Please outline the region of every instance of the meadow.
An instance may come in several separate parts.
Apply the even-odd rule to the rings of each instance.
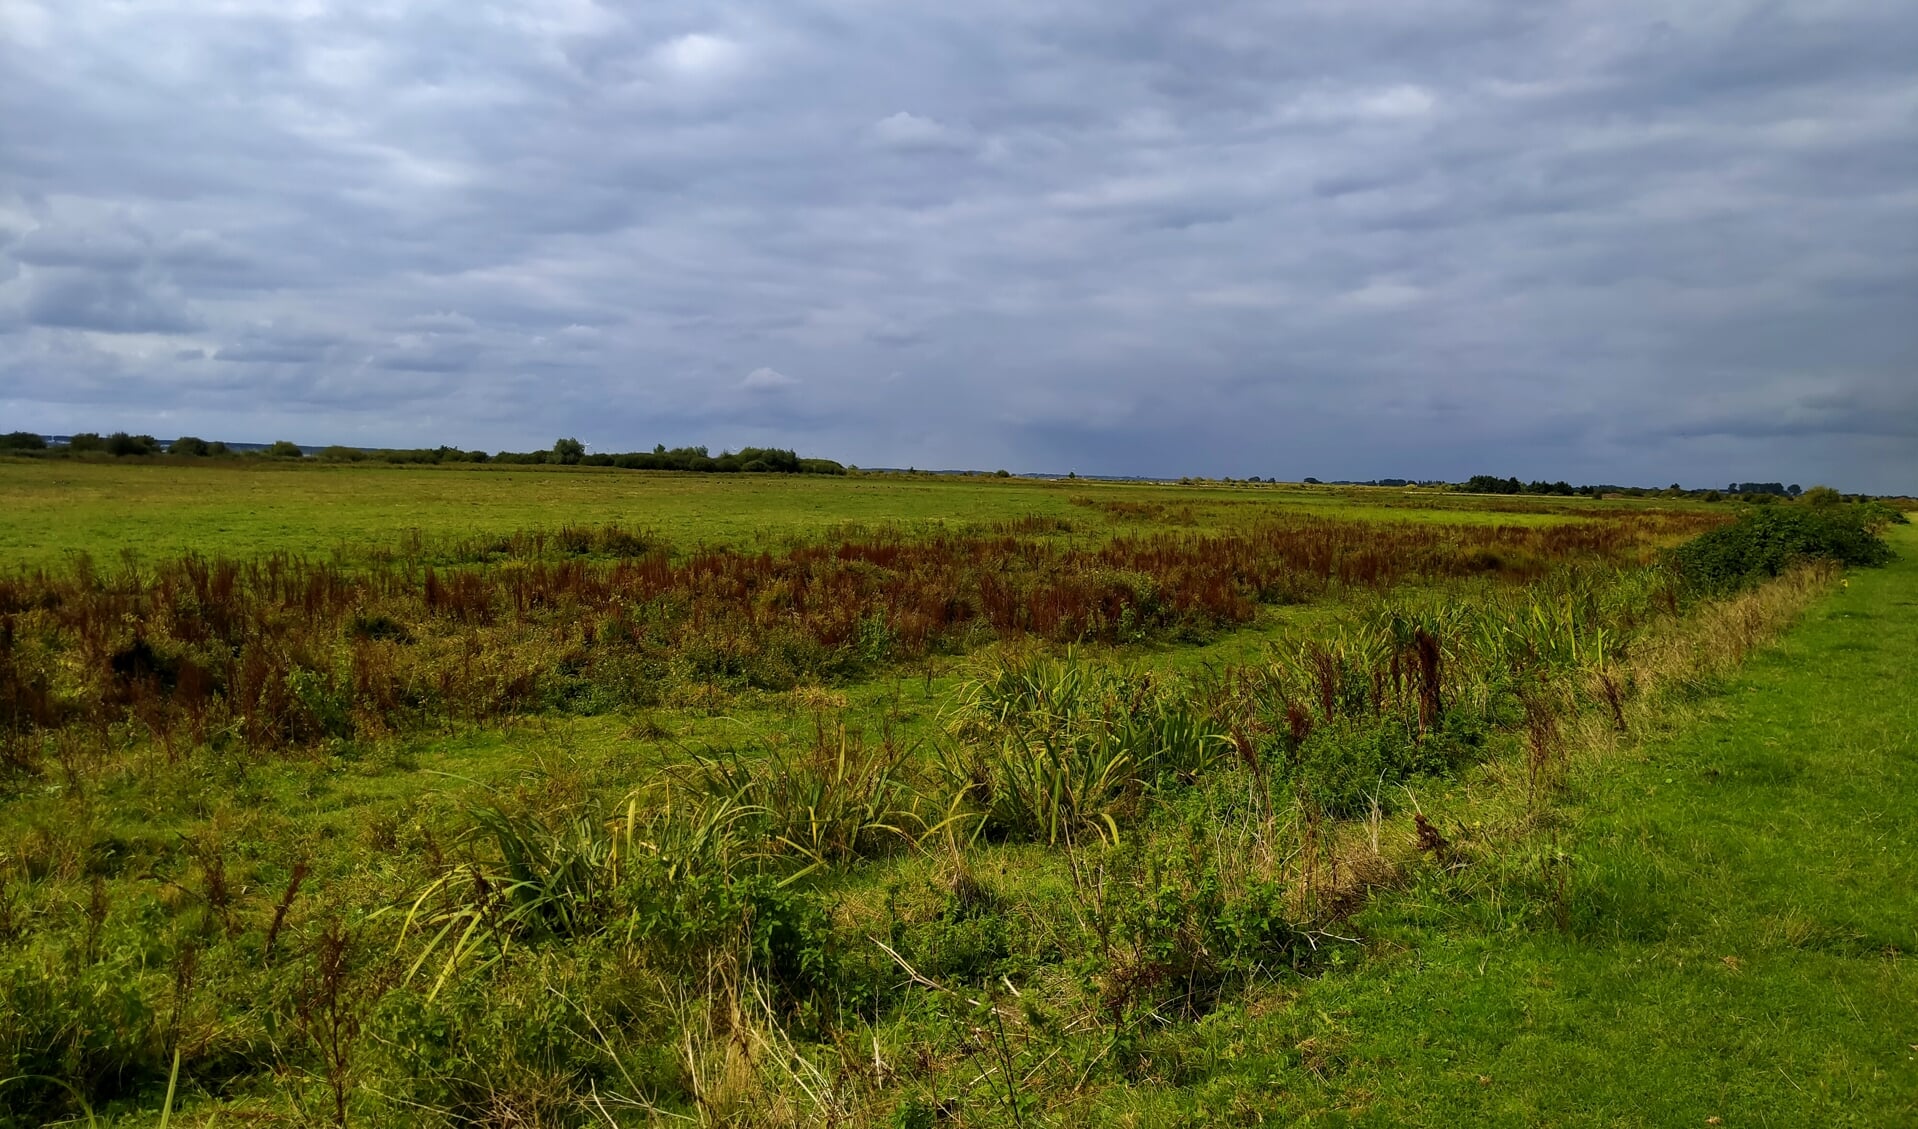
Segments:
[[[1120,484],[921,475],[711,476],[548,467],[192,466],[162,460],[0,464],[0,1046],[0,1124],[878,1125],[1203,1124],[1298,1120],[1631,1122],[1629,1085],[1566,1084],[1548,1068],[1584,1010],[1631,994],[1640,962],[1695,961],[1744,915],[1770,922],[1739,1007],[1788,1008],[1824,990],[1782,970],[1794,946],[1826,945],[1833,980],[1876,995],[1908,988],[1894,906],[1852,925],[1782,858],[1734,853],[1777,832],[1689,829],[1804,806],[1808,826],[1834,827],[1840,808],[1750,789],[1714,808],[1686,795],[1640,803],[1636,778],[1694,758],[1693,791],[1729,771],[1703,750],[1722,728],[1765,788],[1792,782],[1764,761],[1767,736],[1839,708],[1828,699],[1745,719],[1744,679],[1774,679],[1773,700],[1837,689],[1800,687],[1767,649],[1811,608],[1849,617],[1805,641],[1894,684],[1909,660],[1876,648],[1918,585],[1878,538],[1896,512],[1863,506],[1750,508],[1683,501],[1481,498],[1424,490]],[[1910,1113],[1910,1063],[1874,1043],[1785,1075],[1721,1065],[1719,1110],[1839,1108],[1786,1090],[1848,1082],[1853,1113]],[[1721,841],[1710,910],[1634,887],[1641,871],[1674,876],[1691,858],[1631,829],[1651,817]],[[1697,1037],[1642,1000],[1629,1023],[1579,1047],[1598,1071],[1634,1056],[1633,1030],[1681,1048]],[[1816,833],[1833,866],[1875,895],[1909,866],[1902,838],[1859,872],[1836,831]],[[1789,1057],[1837,1029],[1824,1013],[1744,1047]],[[1676,1006],[1720,1006],[1719,985],[1661,971]],[[1876,772],[1897,779],[1911,728],[1887,720]],[[1871,779],[1887,836],[1908,797]],[[1879,1037],[1896,1022],[1870,1006],[1853,1010]],[[1667,1090],[1691,1062],[1659,1060]],[[1580,986],[1568,1003],[1547,965]]]
[[[49,563],[74,550],[114,559],[127,547],[149,556],[194,552],[229,555],[284,551],[320,556],[341,549],[387,548],[414,531],[429,538],[574,525],[624,524],[685,547],[775,548],[850,525],[943,526],[992,524],[1035,515],[1069,520],[1105,515],[1074,500],[1104,500],[1146,514],[1171,506],[1192,523],[1215,525],[1274,509],[1521,524],[1560,520],[1596,505],[1581,499],[1534,503],[1391,489],[1224,486],[1203,487],[924,475],[880,475],[828,480],[806,476],[643,473],[588,467],[319,465],[258,460],[150,460],[136,466],[108,459],[41,461],[0,458],[0,564]]]

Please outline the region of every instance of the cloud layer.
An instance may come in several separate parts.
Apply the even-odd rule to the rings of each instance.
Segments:
[[[1461,477],[1476,472],[1620,481],[1827,480],[1856,489],[1918,491],[1918,10],[1880,2],[1512,5],[1481,0],[1188,4],[1044,0],[952,6],[851,3],[338,2],[11,0],[0,22],[0,411],[6,428],[184,430],[226,438],[527,448],[573,433],[602,448],[780,443],[861,463],[1165,474]]]

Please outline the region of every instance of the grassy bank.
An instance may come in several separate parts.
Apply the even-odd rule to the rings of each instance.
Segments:
[[[1547,835],[1563,876],[1563,922],[1551,911],[1557,877],[1521,850],[1483,862],[1490,874],[1440,876],[1380,901],[1354,924],[1377,951],[1355,975],[1320,977],[1289,998],[1275,1017],[1247,1018],[1234,1038],[1247,1050],[1198,1087],[1138,1102],[1176,1124],[1178,1107],[1209,1095],[1285,1094],[1280,1109],[1324,1124],[1697,1125],[1902,1125],[1918,1115],[1918,706],[1918,537],[1901,528],[1891,538],[1903,557],[1883,571],[1859,571],[1804,613],[1801,623],[1665,734],[1625,746],[1573,775]]]

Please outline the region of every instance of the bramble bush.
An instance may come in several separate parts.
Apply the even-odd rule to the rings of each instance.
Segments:
[[[1778,575],[1797,563],[1826,559],[1848,566],[1880,567],[1894,556],[1888,544],[1877,535],[1874,527],[1888,520],[1877,506],[1833,504],[1804,506],[1773,506],[1747,511],[1735,523],[1705,533],[1673,550],[1672,560],[1691,595],[1723,595]]]

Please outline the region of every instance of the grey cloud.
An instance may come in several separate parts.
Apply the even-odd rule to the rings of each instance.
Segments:
[[[472,318],[454,311],[435,311],[430,313],[417,314],[405,319],[403,324],[409,330],[420,332],[458,334],[471,333],[479,324]]]
[[[870,127],[871,136],[882,146],[906,151],[919,150],[964,149],[970,145],[965,133],[933,118],[916,115],[906,111],[898,111],[879,120]]]
[[[310,364],[338,355],[346,344],[346,339],[339,334],[294,323],[280,324],[268,322],[240,327],[231,343],[220,346],[212,354],[213,360],[234,363],[267,364]]]
[[[96,270],[129,270],[140,266],[148,259],[151,249],[143,239],[128,231],[35,228],[7,246],[6,253],[19,262],[42,267],[75,267]]]
[[[31,281],[25,305],[25,318],[30,324],[55,328],[90,330],[106,333],[181,333],[198,329],[203,324],[181,297],[162,286],[150,284],[130,275],[57,268],[38,270]]]
[[[849,9],[831,1],[503,7],[481,20],[447,0],[380,10],[324,0],[295,17],[276,5],[188,2],[178,10],[17,0],[25,13],[0,40],[0,365],[11,410],[55,431],[137,404],[302,438],[523,447],[593,427],[603,444],[779,442],[861,462],[1158,473],[1462,476],[1480,471],[1623,481],[1839,478],[1856,488],[1918,489],[1918,448],[1908,444],[1918,289],[1917,13],[1882,3],[1515,5],[1478,1],[1274,4],[984,2],[960,19],[936,8]],[[147,360],[94,334],[172,334]],[[431,436],[391,409],[435,397]],[[762,376],[760,371],[804,375],[803,396]]]
[[[465,371],[473,367],[483,354],[481,347],[467,340],[439,340],[430,334],[427,339],[401,342],[375,357],[372,363],[381,369],[429,373],[448,373]]]
[[[777,393],[796,386],[799,380],[769,367],[763,366],[750,371],[740,383],[740,388],[748,393],[763,394]]]
[[[214,360],[232,363],[305,364],[321,359],[327,353],[325,348],[293,343],[253,342],[220,347],[211,355]]]

